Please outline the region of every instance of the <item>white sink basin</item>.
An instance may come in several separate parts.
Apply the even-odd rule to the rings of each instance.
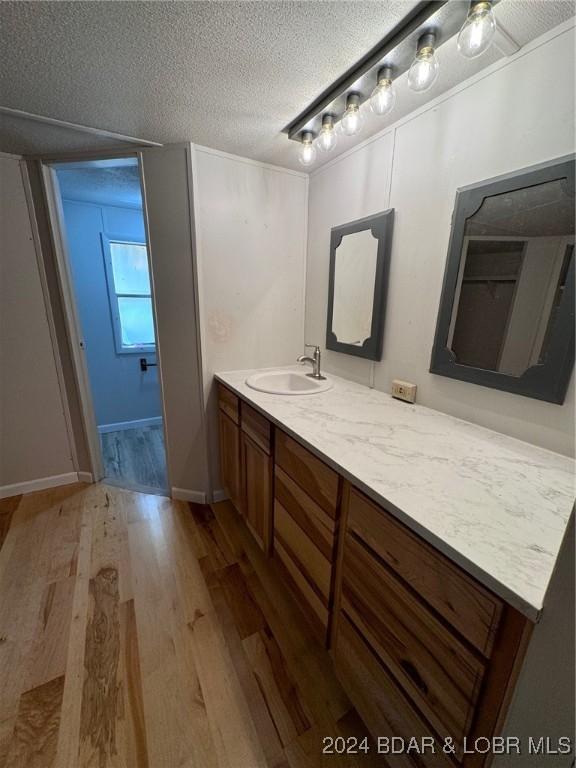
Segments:
[[[253,389],[267,393],[285,395],[300,395],[320,393],[331,389],[333,385],[328,379],[324,380],[317,380],[310,377],[305,374],[291,371],[269,371],[252,375],[246,379],[246,384]]]

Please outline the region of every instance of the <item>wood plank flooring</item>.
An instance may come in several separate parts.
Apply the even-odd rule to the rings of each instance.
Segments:
[[[3,501],[0,505],[0,532],[6,532],[0,555],[0,768],[120,768],[303,768],[383,765],[373,756],[322,755],[323,736],[364,737],[365,729],[334,676],[329,657],[315,641],[296,605],[283,587],[273,563],[265,559],[232,506],[226,502],[208,508],[100,484],[67,486]]]
[[[105,482],[121,487],[142,492],[167,494],[168,486],[163,428],[159,425],[151,425],[141,428],[128,429],[101,434],[102,457],[104,468]]]

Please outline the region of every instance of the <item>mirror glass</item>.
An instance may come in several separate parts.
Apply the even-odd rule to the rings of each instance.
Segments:
[[[361,347],[371,334],[378,247],[378,241],[369,229],[343,236],[335,252],[334,291],[332,330],[338,342]]]
[[[531,366],[545,363],[571,260],[574,254],[575,206],[574,188],[566,178],[546,182],[487,197],[475,214],[466,220],[458,277],[447,343],[459,364],[520,377]]]
[[[326,336],[326,349],[371,360],[381,360],[386,299],[393,230],[394,210],[389,209],[380,213],[333,227],[330,236],[330,265],[328,279],[328,294]]]

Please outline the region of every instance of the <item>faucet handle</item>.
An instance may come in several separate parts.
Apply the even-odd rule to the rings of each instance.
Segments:
[[[319,345],[306,343],[304,344],[305,348],[312,348],[316,351],[320,352],[320,348]]]

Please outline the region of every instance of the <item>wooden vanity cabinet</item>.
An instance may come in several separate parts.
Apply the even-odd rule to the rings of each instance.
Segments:
[[[407,706],[406,700],[394,679],[349,619],[344,615],[340,618],[336,640],[332,653],[339,679],[374,738],[401,737],[407,745],[413,739],[420,741],[432,735],[432,729],[414,708]],[[382,764],[399,768],[455,768],[455,764],[449,756],[445,755],[439,745],[435,753],[423,752],[417,759],[407,754],[396,754],[388,762]]]
[[[451,560],[342,477],[318,457],[224,387],[219,388],[219,406],[222,478],[234,504],[242,513],[251,532],[266,553],[272,552],[281,576],[308,617],[321,642],[329,647],[338,677],[374,737],[436,738],[436,753],[394,755],[389,763],[400,768],[488,768],[490,756],[466,753],[462,746],[500,734],[533,627],[525,617],[491,592]],[[455,746],[454,754],[445,754],[441,748],[449,737]]]
[[[352,485],[347,485],[345,497],[347,536],[361,543],[403,582],[414,591],[484,656],[489,656],[493,647],[503,608],[503,602],[479,584],[450,560],[403,525]]]
[[[273,486],[273,439],[272,426],[268,420],[240,399],[220,383],[218,387],[220,452],[220,463],[222,483],[236,509],[244,516],[247,525],[255,539],[266,554],[270,554],[272,534]]]
[[[242,511],[242,499],[243,498],[241,472],[240,435],[240,414],[239,399],[231,392],[220,384],[218,390],[218,402],[219,408],[218,413],[220,460],[220,467],[222,483],[237,511]]]
[[[339,512],[340,478],[337,473],[301,445],[280,430],[276,430],[274,494],[274,555],[284,574],[287,583],[308,615],[311,623],[323,644],[327,642],[333,598],[333,579],[338,516]]]
[[[243,490],[243,512],[247,525],[255,539],[266,554],[270,555],[272,539],[273,487],[272,426],[262,415],[243,402],[241,406],[241,471]]]
[[[345,482],[342,510],[343,530],[340,542],[332,643],[336,671],[351,698],[375,736],[435,735],[439,744],[451,737],[456,748],[449,760],[468,768],[485,765],[486,756],[464,754],[464,740],[495,735],[500,727],[531,630],[528,621],[356,489]],[[421,754],[417,763],[408,758],[397,765],[444,765],[446,761],[429,762]]]

